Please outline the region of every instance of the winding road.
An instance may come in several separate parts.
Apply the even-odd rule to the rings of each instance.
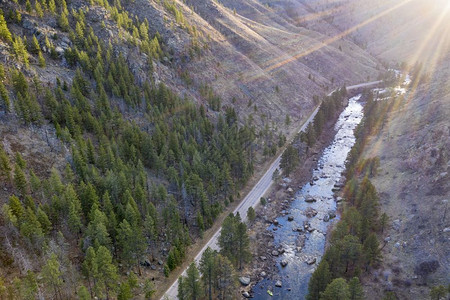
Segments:
[[[265,173],[233,212],[234,214],[239,213],[243,221],[246,221],[247,217],[247,211],[249,207],[254,207],[259,203],[260,199],[269,189],[273,183],[272,178],[273,174],[276,169],[280,169],[280,164],[282,153],[276,159],[269,167]],[[204,251],[209,247],[214,250],[220,250],[218,244],[218,240],[222,226],[220,227],[195,257],[194,261],[198,264]],[[177,299],[178,289],[178,280],[175,280],[173,284],[169,288],[161,299],[162,300],[166,299],[173,300]],[[355,89],[374,86],[383,82],[381,81],[374,81],[346,87],[348,92]],[[304,131],[308,125],[314,118],[319,108],[319,105],[311,114],[299,130],[299,132]],[[186,268],[181,275],[186,276]]]

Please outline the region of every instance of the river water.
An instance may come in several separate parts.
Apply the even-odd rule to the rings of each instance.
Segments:
[[[338,217],[324,221],[331,213],[336,211],[336,202],[333,196],[333,189],[336,183],[340,183],[344,180],[341,175],[345,168],[345,161],[348,153],[355,142],[353,131],[360,122],[363,116],[363,107],[359,101],[361,94],[349,99],[348,105],[341,114],[335,126],[337,132],[331,145],[325,149],[317,163],[317,167],[313,172],[313,180],[302,187],[296,194],[287,214],[278,218],[279,224],[274,232],[274,225],[270,225],[267,230],[273,231],[276,248],[282,247],[285,252],[277,257],[278,274],[274,276],[272,280],[266,279],[256,284],[253,288],[254,299],[304,299],[307,293],[309,280],[324,252],[326,234],[328,226],[337,221]],[[282,287],[275,287],[276,279],[281,281]],[[317,202],[305,202],[307,198],[314,198]],[[284,260],[288,263],[284,268],[279,264]],[[318,213],[314,217],[312,208]],[[289,216],[293,217],[293,221],[288,221]],[[310,230],[305,229],[306,224]],[[309,210],[312,214],[305,213]],[[274,295],[269,295],[268,290]],[[302,231],[297,230],[302,227]]]

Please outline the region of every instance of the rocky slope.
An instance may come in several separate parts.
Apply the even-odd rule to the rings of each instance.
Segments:
[[[283,121],[287,113],[296,121],[315,105],[311,102],[313,95],[325,94],[329,86],[360,82],[377,76],[378,62],[353,43],[343,40],[326,45],[327,36],[295,25],[292,20],[279,15],[279,9],[269,7],[257,1],[209,1],[191,1],[177,2],[190,24],[196,26],[206,49],[201,56],[190,59],[182,60],[190,41],[185,31],[175,30],[174,36],[169,38],[168,44],[176,47],[175,57],[176,67],[187,71],[197,85],[201,83],[210,84],[223,99],[225,104],[230,104],[233,98],[238,100],[232,104],[244,115],[254,114],[254,107],[248,103],[256,104],[259,112],[255,121],[261,124],[259,116],[264,115],[276,122]],[[139,10],[129,9],[140,16],[155,15],[153,22],[158,22],[158,15],[153,12],[157,7],[150,1],[137,1]]]

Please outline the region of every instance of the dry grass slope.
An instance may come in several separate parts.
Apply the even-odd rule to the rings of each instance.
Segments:
[[[173,16],[163,13],[157,2],[138,0],[129,9],[139,16],[153,16],[151,22],[163,33],[170,31],[168,44],[175,48],[174,59],[180,71],[187,71],[195,84],[207,83],[212,86],[217,94],[224,100],[223,104],[230,105],[233,98],[239,99],[233,104],[243,118],[252,114],[256,122],[262,126],[266,118],[277,123],[283,122],[286,114],[290,114],[294,125],[310,112],[314,106],[312,99],[313,95],[325,95],[330,85],[337,85],[363,82],[378,75],[379,62],[354,44],[346,40],[341,40],[329,45],[324,44],[328,37],[320,33],[296,26],[294,22],[280,13],[282,8],[270,8],[255,0],[249,1],[226,0],[220,3],[211,0],[205,1],[174,1],[183,13],[188,23],[197,28],[205,50],[200,57],[189,57],[188,53],[191,40],[185,30],[170,25]],[[181,93],[185,93],[201,100],[192,88],[184,88],[171,72],[160,72],[161,79],[172,84]],[[314,80],[307,79],[314,76]]]
[[[391,227],[384,233],[389,241],[383,249],[384,261],[381,268],[370,275],[366,284],[369,298],[374,300],[384,289],[393,289],[401,299],[423,299],[428,297],[429,287],[440,284],[447,285],[450,271],[450,218],[449,214],[450,206],[450,137],[449,117],[450,113],[450,56],[440,62],[440,68],[430,77],[430,82],[420,85],[416,92],[407,97],[402,107],[390,114],[382,132],[372,140],[366,154],[367,157],[380,156],[381,170],[373,182],[380,194],[382,211],[386,212],[390,219]]]

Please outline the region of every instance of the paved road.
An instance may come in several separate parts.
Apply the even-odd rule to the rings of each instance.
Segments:
[[[273,182],[272,177],[275,170],[280,168],[281,154],[276,159],[270,166],[266,172],[233,212],[234,214],[239,213],[243,221],[246,221],[247,217],[247,211],[250,206],[254,207],[258,204],[260,200],[271,186]],[[209,247],[214,250],[219,250],[218,242],[218,238],[220,234],[221,227],[205,245],[197,255],[194,260],[198,264],[204,251]],[[160,299],[177,299],[178,287],[178,280],[176,280],[166,292],[164,296]],[[299,130],[302,132],[313,119],[318,111],[318,106]],[[186,271],[185,269],[181,275],[186,276]]]
[[[347,91],[359,88],[368,87],[374,86],[379,84],[383,82],[382,80],[378,80],[380,81],[375,81],[363,83],[347,87]]]
[[[244,222],[247,218],[247,211],[250,206],[254,207],[258,204],[260,200],[272,185],[272,176],[275,170],[280,168],[281,155],[280,154],[257,183],[242,201],[238,207],[234,210],[234,214],[239,213]],[[194,260],[198,264],[204,251],[209,247],[214,250],[219,250],[218,242],[218,238],[220,234],[221,227],[205,245],[197,255]],[[177,299],[178,289],[178,279],[169,288],[161,299],[171,299],[169,300]],[[382,81],[375,81],[373,82],[364,83],[347,87],[347,90],[350,90],[363,87],[367,87],[379,84]],[[302,126],[298,131],[303,131],[314,118],[319,108],[318,106],[311,114],[307,121]],[[181,275],[186,276],[186,271],[185,269]]]
[[[346,87],[347,91],[352,91],[350,90],[361,88],[368,87],[372,87],[377,85],[383,82],[382,80],[378,80],[380,81],[375,81],[363,83]],[[334,90],[328,94],[328,96],[332,96],[330,95],[336,90]]]

